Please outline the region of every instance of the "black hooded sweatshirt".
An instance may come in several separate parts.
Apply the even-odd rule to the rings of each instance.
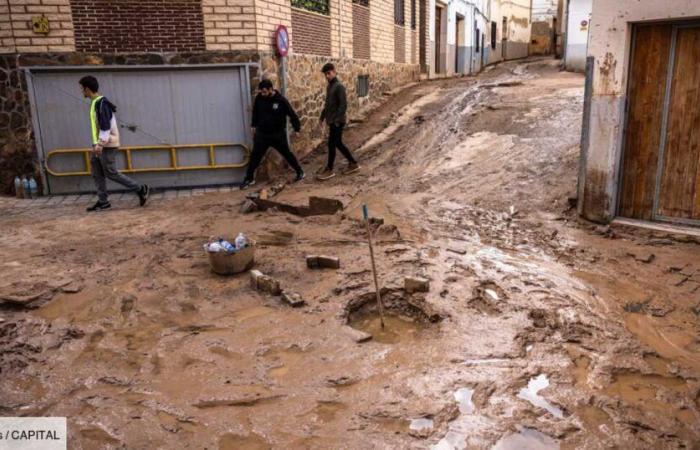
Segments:
[[[285,132],[287,116],[289,117],[293,128],[296,132],[300,131],[301,125],[298,117],[291,105],[285,97],[275,90],[273,96],[267,97],[258,94],[255,98],[252,115],[252,127],[256,129],[256,132],[265,135],[283,136]]]

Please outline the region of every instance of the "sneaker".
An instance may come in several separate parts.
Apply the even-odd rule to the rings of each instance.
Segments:
[[[254,179],[252,180],[243,180],[243,181],[240,185],[240,190],[244,190],[251,186],[252,186],[255,184],[255,180]]]
[[[146,203],[149,197],[150,193],[150,188],[149,186],[144,184],[138,192],[139,200],[139,205],[143,207]]]
[[[331,169],[326,169],[321,172],[317,174],[317,179],[322,181],[327,180],[336,176],[335,172]]]
[[[294,177],[293,183],[296,183],[301,181],[305,179],[306,176],[304,171],[303,170],[298,173],[297,172],[295,179]]]
[[[356,172],[360,170],[360,168],[359,164],[355,163],[351,163],[342,171],[342,175],[348,175]]]
[[[99,201],[97,201],[93,206],[86,208],[87,213],[88,212],[95,212],[105,210],[111,208],[111,203],[108,201],[103,202]]]

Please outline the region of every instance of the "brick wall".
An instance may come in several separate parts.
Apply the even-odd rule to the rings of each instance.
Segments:
[[[331,56],[331,29],[330,25],[331,21],[330,17],[315,13],[309,12],[296,8],[292,8],[292,29],[294,30],[291,39],[293,53],[326,56]]]
[[[27,52],[66,52],[75,50],[75,44],[69,0],[5,0],[0,5],[0,53]],[[43,16],[49,20],[50,30],[49,34],[36,34],[32,28],[32,17]]]
[[[257,48],[259,51],[268,52],[274,51],[275,46],[274,37],[274,33],[278,25],[282,24],[286,26],[291,36],[294,32],[292,25],[291,0],[255,0],[255,11],[257,42]],[[247,0],[228,0],[231,1],[249,1]]]
[[[353,4],[353,57],[357,59],[370,59],[371,54],[370,47],[370,12],[369,8],[361,5]]]
[[[399,63],[405,63],[406,49],[406,32],[405,27],[396,25],[394,27],[394,62]]]
[[[76,50],[84,52],[150,52],[173,51],[200,51],[205,50],[201,0],[70,0],[75,30],[75,38]]]
[[[215,51],[254,50],[257,44],[256,13],[255,0],[201,0],[206,50]]]

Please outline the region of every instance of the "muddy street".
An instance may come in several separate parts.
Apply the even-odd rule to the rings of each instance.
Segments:
[[[457,448],[697,448],[700,441],[700,238],[618,226],[604,227],[578,219],[575,207],[584,77],[559,70],[555,60],[537,59],[491,66],[479,76],[419,83],[396,94],[346,133],[363,169],[357,174],[286,186],[273,201],[304,206],[313,195],[342,201],[340,213],[305,217],[275,209],[241,213],[246,191],[228,190],[184,198],[158,198],[140,210],[129,196],[117,201],[112,211],[86,216],[83,204],[19,208],[0,202],[0,374],[0,411],[7,416],[67,416],[70,448],[207,448],[211,449],[326,448]],[[292,309],[278,297],[252,289],[249,273],[226,278],[212,274],[201,245],[211,236],[234,236],[240,230],[257,241],[255,268],[301,296],[306,305]],[[380,327],[361,204],[368,203],[387,321]],[[339,257],[340,269],[309,270],[306,255]],[[407,292],[405,277],[429,279],[429,292]],[[324,163],[319,150],[302,162],[310,173]]]

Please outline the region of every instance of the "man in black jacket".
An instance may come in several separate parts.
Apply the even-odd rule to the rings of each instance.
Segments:
[[[270,80],[263,80],[258,84],[259,92],[254,101],[252,116],[252,125],[254,136],[254,144],[249,163],[246,176],[240,187],[244,189],[255,183],[255,172],[270,146],[279,152],[296,172],[295,182],[303,180],[305,176],[304,172],[296,158],[289,148],[286,131],[287,123],[287,117],[289,117],[294,131],[298,133],[301,126],[298,116],[286,98],[274,89]]]
[[[334,167],[336,148],[338,148],[343,155],[348,161],[348,167],[341,172],[345,175],[358,171],[360,167],[350,151],[342,141],[342,137],[343,129],[347,121],[346,117],[347,103],[346,92],[344,87],[341,82],[337,79],[335,67],[332,63],[328,63],[323,66],[322,70],[328,82],[325,103],[320,119],[320,123],[326,122],[329,127],[328,150],[328,159],[327,166],[316,175],[319,180],[326,180],[335,176]]]

